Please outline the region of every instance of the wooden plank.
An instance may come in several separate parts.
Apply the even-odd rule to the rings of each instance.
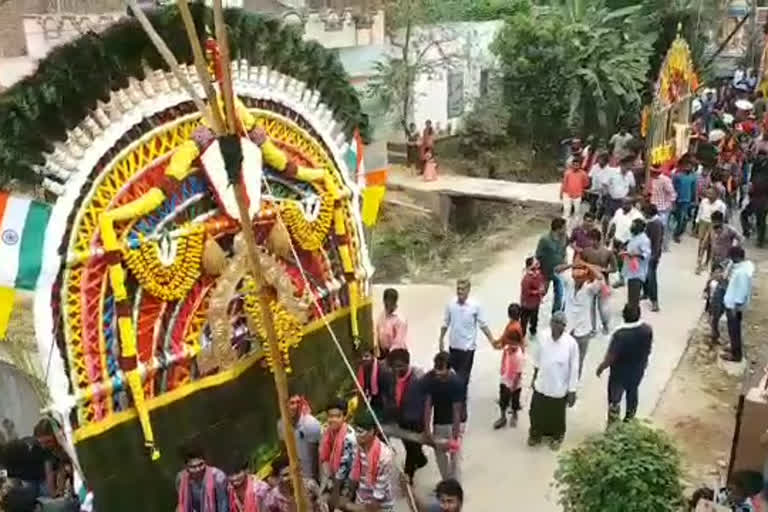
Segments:
[[[431,209],[421,207],[413,204],[385,197],[384,201],[389,204],[410,209],[425,214],[431,215],[434,213]]]
[[[382,429],[387,436],[423,444],[435,448],[444,448],[450,441],[449,439],[441,438],[435,438],[433,442],[427,441],[422,433],[419,433],[407,430],[393,424],[382,424]]]

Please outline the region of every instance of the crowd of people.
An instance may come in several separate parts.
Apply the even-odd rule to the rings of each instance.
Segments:
[[[291,394],[288,404],[299,460],[304,493],[312,511],[393,511],[396,500],[412,482],[414,473],[428,463],[421,444],[439,445],[437,461],[445,478],[438,483],[430,500],[425,501],[414,495],[414,503],[419,512],[460,512],[464,497],[458,478],[457,450],[448,439],[458,439],[463,405],[463,383],[449,367],[449,355],[443,351],[435,358],[433,370],[426,373],[411,365],[408,350],[399,345],[405,341],[406,324],[397,315],[395,290],[387,290],[385,297],[388,308],[377,325],[383,348],[378,358],[370,351],[364,354],[356,377],[370,409],[364,407],[356,414],[350,414],[347,400],[338,399],[325,409],[326,426],[315,417],[306,398],[296,393]],[[292,512],[297,510],[288,458],[283,454],[271,462],[271,474],[262,480],[248,473],[248,460],[236,457],[221,469],[211,465],[200,446],[190,444],[181,449],[185,466],[177,475],[178,512]],[[402,439],[406,457],[404,473],[397,468],[392,444],[379,427],[384,420],[397,425],[419,439]],[[281,440],[284,432],[282,422],[277,423],[277,432]],[[430,421],[424,422],[427,413]]]
[[[658,270],[664,253],[690,233],[698,245],[693,271],[710,273],[704,291],[713,347],[720,345],[720,319],[726,315],[729,343],[720,356],[726,361],[741,362],[744,356],[741,323],[750,300],[754,266],[746,257],[743,241],[756,231],[758,248],[764,246],[768,197],[768,121],[764,96],[728,86],[719,91],[707,90],[694,102],[694,125],[688,151],[674,161],[645,171],[644,148],[630,131],[623,127],[604,144],[593,137],[571,140],[561,188],[563,216],[552,219],[549,231],[540,238],[534,254],[526,259],[518,299],[507,306],[508,323],[498,339],[490,329],[483,306],[471,296],[471,281],[458,279],[455,296],[447,304],[431,369],[425,371],[411,362],[407,321],[398,310],[398,292],[390,287],[383,294],[384,311],[376,322],[375,348],[363,354],[356,378],[365,405],[357,416],[349,413],[347,400],[340,399],[327,406],[323,426],[304,397],[293,392],[288,403],[302,473],[304,492],[314,511],[393,511],[398,494],[412,484],[415,473],[429,463],[423,446],[433,446],[441,478],[431,502],[415,501],[419,511],[460,512],[465,497],[461,486],[462,439],[468,416],[468,389],[480,333],[500,352],[499,415],[492,428],[517,427],[523,401],[523,370],[528,357],[532,363],[528,442],[531,447],[546,441],[556,451],[566,435],[567,409],[574,406],[591,339],[598,335],[611,336],[606,353],[594,372],[598,378],[607,370],[607,425],[619,421],[624,400],[624,422],[636,417],[640,388],[654,339],[652,326],[642,321],[643,301],[648,301],[651,314],[661,310]],[[271,475],[262,480],[249,473],[248,460],[239,457],[214,466],[199,446],[187,445],[182,450],[184,465],[176,480],[179,512],[280,512],[296,510],[289,463],[284,455],[271,462]],[[427,173],[434,158],[434,130],[428,121],[421,136],[412,123],[407,141],[409,163]],[[51,463],[64,458],[42,455],[42,465],[27,473],[17,472],[14,477],[34,485],[38,496],[60,496]],[[609,296],[627,289],[620,324],[613,326],[605,304]],[[406,457],[403,470],[398,469],[393,444],[380,428],[382,424],[395,425]],[[17,447],[31,454],[50,433],[42,425],[35,439]],[[548,325],[538,325],[544,297],[551,292],[552,302]],[[739,219],[741,234],[729,224],[730,219]],[[278,422],[277,433],[282,440],[284,427]]]
[[[40,420],[33,429],[32,435],[19,437],[14,432],[0,443],[0,510],[7,512],[40,512],[51,510],[62,512],[80,512],[80,506],[73,485],[73,467],[71,459],[60,443],[56,432],[61,430],[53,420],[46,418]]]

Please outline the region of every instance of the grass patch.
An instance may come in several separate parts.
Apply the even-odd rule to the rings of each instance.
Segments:
[[[531,207],[485,202],[479,205],[478,226],[474,232],[466,234],[443,230],[433,218],[415,213],[405,208],[386,204],[383,208],[380,219],[371,235],[370,247],[373,263],[376,268],[374,283],[405,283],[409,282],[442,283],[449,279],[478,272],[493,264],[499,252],[508,249],[520,240],[546,228],[547,217]]]
[[[478,155],[470,158],[464,155],[461,150],[459,137],[451,137],[437,141],[435,151],[441,168],[455,174],[477,177],[519,182],[540,183],[558,182],[562,177],[561,172],[558,168],[558,162],[551,152],[539,153],[530,147],[511,143],[491,151],[480,151]]]

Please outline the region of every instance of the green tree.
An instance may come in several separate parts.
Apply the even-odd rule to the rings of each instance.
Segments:
[[[508,19],[494,46],[503,66],[505,90],[511,108],[516,111],[513,117],[526,122],[531,137],[538,142],[542,136],[552,142],[566,131],[609,132],[619,117],[639,110],[642,92],[646,85],[648,64],[656,34],[642,31],[646,24],[638,17],[641,7],[634,6],[611,10],[601,0],[568,0],[553,6],[537,8],[531,15],[518,15]],[[512,130],[521,133],[525,127],[519,126]]]
[[[679,452],[664,433],[638,421],[613,425],[604,433],[590,437],[580,445],[562,456],[555,474],[555,479],[559,494],[559,501],[565,512],[677,512],[682,504],[681,468]]]
[[[504,97],[511,114],[509,130],[517,139],[538,145],[557,140],[567,132],[563,122],[568,114],[567,96],[569,77],[566,70],[569,65],[567,48],[562,35],[565,28],[565,20],[558,16],[527,15],[521,14],[508,19],[493,44],[493,51],[500,57]]]
[[[566,37],[571,42],[570,55],[574,67],[570,84],[568,125],[573,129],[606,132],[620,118],[639,112],[642,102],[642,93],[646,85],[647,73],[656,33],[643,31],[643,22],[636,16],[641,11],[641,6],[631,6],[614,10],[607,9],[601,2],[587,2],[583,0],[574,0],[566,3],[566,13],[570,22],[567,28]]]

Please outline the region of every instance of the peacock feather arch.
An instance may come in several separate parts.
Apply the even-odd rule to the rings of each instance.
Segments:
[[[193,437],[206,445],[215,464],[244,451],[260,460],[275,451],[277,411],[263,335],[246,268],[240,225],[232,210],[220,163],[207,157],[203,117],[135,20],[123,20],[100,34],[90,33],[56,50],[40,63],[37,72],[0,96],[0,166],[6,178],[40,183],[55,202],[44,245],[44,265],[35,299],[36,334],[54,409],[62,414],[86,481],[100,510],[167,510],[174,505],[173,477],[180,464],[175,448]],[[351,384],[326,327],[331,326],[348,358],[355,359],[357,343],[372,343],[369,278],[372,273],[360,218],[359,190],[346,159],[353,130],[367,131],[367,120],[336,56],[276,21],[238,10],[226,10],[234,90],[238,100],[238,114],[252,134],[246,154],[262,171],[248,183],[252,221],[284,360],[291,370],[292,385],[321,407]],[[150,20],[182,64],[181,71],[201,91],[183,25],[175,7],[152,12]],[[210,11],[193,5],[199,33],[210,32]],[[163,454],[154,463],[145,453],[148,443]]]

